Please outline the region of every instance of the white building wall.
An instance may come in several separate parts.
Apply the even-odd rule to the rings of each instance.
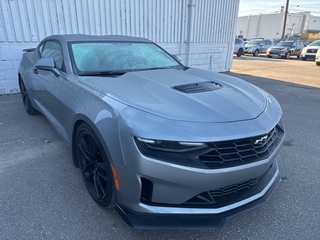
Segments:
[[[272,38],[280,38],[282,33],[283,14],[271,14],[269,15],[252,15],[248,16],[238,17],[236,34],[240,36],[240,32],[243,32],[243,36],[247,38],[257,37]]]
[[[40,40],[47,36],[54,34],[79,33],[95,35],[123,35],[144,37],[154,41],[173,54],[181,54],[184,64],[191,66],[214,71],[226,71],[231,68],[235,29],[238,12],[239,0],[228,1],[222,0],[0,0],[0,94],[18,92],[17,77],[17,70],[22,54],[23,49],[37,46]]]
[[[254,15],[239,17],[238,18],[236,30],[236,35],[242,35],[246,38],[258,37],[271,38],[281,38],[282,36],[284,17],[284,13],[274,13],[276,14],[258,15]],[[310,13],[288,13],[287,18],[285,29],[285,35],[297,34],[309,30],[320,30],[320,17],[311,15]]]
[[[308,30],[319,30],[320,33],[320,16],[311,16],[313,15],[309,16],[308,21]]]
[[[283,14],[271,14],[267,16],[269,17],[264,17],[267,15],[261,15],[260,33],[262,37],[267,38],[271,38],[269,39],[276,38],[281,38],[282,32],[282,24],[284,16]]]

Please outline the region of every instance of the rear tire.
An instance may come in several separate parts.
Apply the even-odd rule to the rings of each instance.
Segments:
[[[319,66],[320,66],[320,62],[316,62],[316,65]]]
[[[22,98],[24,107],[26,112],[30,115],[34,115],[38,113],[38,111],[33,107],[29,97],[28,93],[24,84],[23,80],[20,77],[19,81],[19,85]]]
[[[272,56],[271,55],[267,55],[268,58],[272,58]]]
[[[302,62],[303,61],[306,61],[308,59],[305,57],[301,57]]]

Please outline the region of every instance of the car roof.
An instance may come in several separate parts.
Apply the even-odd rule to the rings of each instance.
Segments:
[[[125,42],[129,41],[140,42],[153,42],[149,40],[144,38],[127,36],[119,35],[96,35],[76,34],[63,34],[61,35],[53,35],[49,36],[43,40],[45,40],[54,39],[66,42],[88,41],[121,41]]]

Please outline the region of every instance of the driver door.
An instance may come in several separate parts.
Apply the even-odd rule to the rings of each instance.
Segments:
[[[62,83],[62,79],[61,75],[57,77],[50,71],[43,70],[34,68],[34,73],[35,77],[33,81],[33,85],[35,90],[35,100],[38,104],[42,111],[52,124],[60,131],[60,124],[58,120],[60,111],[60,103],[59,99]],[[60,43],[52,40],[47,40],[40,48],[40,58],[52,58],[55,63],[55,67],[62,72],[65,71],[62,48]]]

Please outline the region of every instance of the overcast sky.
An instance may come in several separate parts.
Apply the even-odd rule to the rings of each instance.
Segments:
[[[262,14],[268,14],[278,12],[280,11],[280,7],[286,5],[286,0],[240,0],[239,16],[256,15],[261,13]],[[290,0],[289,3],[289,7],[288,11],[292,13],[306,11],[310,11],[312,15],[320,15],[320,0]]]

